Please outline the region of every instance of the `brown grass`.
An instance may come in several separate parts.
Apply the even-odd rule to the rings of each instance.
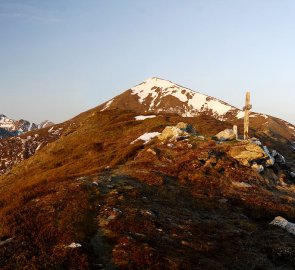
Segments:
[[[184,119],[175,115],[163,115],[143,121],[134,121],[135,113],[116,110],[100,112],[93,110],[84,113],[72,120],[75,124],[70,127],[59,140],[53,142],[0,178],[0,241],[9,238],[14,239],[0,249],[0,267],[4,269],[96,269],[94,265],[108,263],[123,269],[252,269],[274,269],[277,265],[282,266],[280,258],[284,259],[284,265],[291,266],[294,260],[286,252],[280,253],[278,245],[270,243],[268,239],[281,240],[285,248],[290,247],[293,255],[295,248],[292,237],[276,228],[268,228],[268,222],[276,215],[281,214],[292,220],[295,216],[292,203],[286,199],[290,195],[288,190],[279,190],[276,186],[276,181],[267,181],[266,176],[257,174],[250,169],[241,166],[227,155],[230,145],[226,144],[218,145],[209,137],[228,124],[209,118]],[[155,140],[144,146],[141,142],[129,144],[145,132],[160,131],[167,125],[173,125],[181,121],[193,123],[198,131],[208,136],[205,141],[195,140],[177,142],[172,148]],[[231,185],[232,181],[250,183],[252,188],[240,190]],[[82,243],[82,248],[72,249],[65,247],[73,242]],[[98,248],[92,243],[96,234],[99,239]],[[219,199],[227,199],[227,203],[220,203]],[[108,256],[102,254],[102,249],[106,251]]]

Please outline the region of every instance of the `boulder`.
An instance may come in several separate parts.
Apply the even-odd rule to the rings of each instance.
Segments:
[[[188,136],[188,133],[175,126],[167,126],[159,136],[158,134],[158,139],[162,141],[170,140],[171,141],[177,140],[180,137],[184,136]]]
[[[227,141],[234,140],[236,139],[236,135],[233,130],[234,129],[226,129],[222,131],[215,135],[214,137],[218,139],[216,140],[223,141]]]
[[[232,146],[229,151],[229,155],[235,159],[239,161],[239,163],[246,166],[250,166],[250,163],[253,161],[264,158],[267,158],[268,156],[261,147],[256,144],[251,142],[247,142],[246,144]]]
[[[280,216],[279,216],[275,217],[275,219],[271,222],[269,223],[272,225],[278,226],[284,229],[288,232],[294,235],[295,235],[295,224],[287,221],[287,220]]]

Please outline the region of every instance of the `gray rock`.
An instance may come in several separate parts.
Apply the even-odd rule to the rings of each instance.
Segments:
[[[215,135],[216,138],[220,141],[228,141],[236,139],[236,135],[233,130],[234,129],[226,129],[222,131]]]
[[[6,244],[11,242],[13,239],[14,238],[10,238],[3,241],[0,241],[0,246],[2,246]]]
[[[280,216],[279,216],[275,217],[275,219],[271,222],[269,223],[272,225],[278,226],[284,229],[288,232],[294,235],[295,235],[295,224],[287,221],[287,220]]]

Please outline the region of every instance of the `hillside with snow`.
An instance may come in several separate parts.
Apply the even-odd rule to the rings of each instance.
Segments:
[[[233,123],[237,126],[240,135],[243,129],[243,112],[227,103],[161,79],[152,78],[112,99],[61,124],[51,126],[47,121],[42,124],[46,128],[36,129],[13,137],[0,140],[0,269],[40,269],[74,269],[250,269],[293,269],[295,250],[294,236],[281,229],[276,221],[294,222],[295,142],[294,125],[274,117],[255,113],[250,114],[250,140],[241,140],[235,136],[229,141],[218,139],[218,134],[231,130]],[[19,131],[8,118],[1,116],[4,128]]]
[[[212,117],[220,121],[228,122],[232,124],[243,125],[244,111],[223,101],[179,85],[168,80],[153,77],[131,88],[119,95],[106,102],[99,107],[101,111],[116,109],[129,110],[142,114],[151,113],[157,114],[166,113],[170,113],[179,115],[183,117],[201,117],[205,116]],[[250,112],[250,129],[251,129],[271,137],[275,139],[279,137],[285,139],[286,144],[291,145],[295,140],[295,126],[285,121],[272,116],[267,115],[263,113]]]

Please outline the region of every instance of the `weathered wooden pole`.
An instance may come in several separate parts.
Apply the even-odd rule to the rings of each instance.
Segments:
[[[238,140],[238,129],[237,125],[233,125],[233,131],[236,137],[236,140]]]
[[[249,113],[252,107],[252,105],[250,103],[250,92],[247,92],[246,94],[246,98],[245,107],[243,109],[245,113],[244,118],[244,140],[247,140],[249,137]]]

